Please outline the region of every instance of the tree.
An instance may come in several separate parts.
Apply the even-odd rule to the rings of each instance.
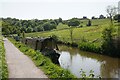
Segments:
[[[57,25],[59,24],[59,20],[57,19],[54,20]]]
[[[115,53],[115,47],[113,43],[113,27],[107,27],[109,28],[105,28],[103,31],[102,36],[103,40],[102,47],[104,53],[108,53],[108,55],[110,55],[114,53]]]
[[[89,19],[85,16],[83,16],[83,19]]]
[[[116,8],[117,9],[115,6],[109,6],[111,5],[107,6],[107,7],[106,11],[111,21],[111,24],[114,24],[112,23],[113,21],[113,16],[115,16],[117,12]]]
[[[93,16],[92,15],[91,19],[99,19],[97,17]]]
[[[91,26],[91,20],[89,20],[87,24],[87,26]]]
[[[25,32],[23,30],[22,34],[22,38],[25,38]]]
[[[95,19],[95,16],[92,16],[91,19]]]
[[[100,15],[99,18],[100,19],[105,19],[104,15]]]
[[[62,18],[59,18],[59,23],[62,22]]]
[[[38,32],[37,27],[34,27],[33,30],[33,32]]]
[[[37,30],[38,32],[43,31],[45,30],[43,28],[40,24],[38,27],[37,25]]]
[[[10,30],[8,28],[4,27],[2,29],[2,34],[5,35],[9,35],[10,34]]]
[[[34,30],[30,27],[27,28],[27,33],[29,33],[33,31]]]
[[[42,26],[45,32],[46,31],[50,30],[50,23],[47,22],[42,25]]]
[[[19,36],[21,35],[21,31],[19,29],[17,32],[18,37]]]
[[[26,27],[23,26],[21,29],[21,32],[25,31],[26,33]]]
[[[10,24],[7,22],[2,21],[2,34],[5,35],[9,35],[11,33],[9,27]]]
[[[73,44],[73,30],[74,30],[72,26],[69,30],[70,31],[70,35],[71,41]]]
[[[68,21],[68,26],[79,26],[80,24],[79,20],[78,19],[74,19],[74,18]]]
[[[74,27],[81,25],[80,24],[79,20],[76,18],[72,18],[72,19],[68,21],[68,26],[70,27],[69,32],[70,30],[70,37],[73,44],[73,31]]]
[[[118,20],[119,23],[120,21],[120,14],[118,14],[114,16],[114,20]]]
[[[102,34],[104,35],[102,35],[103,41],[102,46],[101,46],[103,50],[103,53],[108,53],[108,55],[112,55],[113,56],[117,54],[118,53],[116,48],[114,44],[114,40],[115,42],[114,38],[115,39],[113,35],[114,28],[113,25],[113,18],[116,13],[117,13],[116,8],[112,6],[108,6],[107,8],[107,12],[109,16],[111,23],[109,27],[104,29]]]

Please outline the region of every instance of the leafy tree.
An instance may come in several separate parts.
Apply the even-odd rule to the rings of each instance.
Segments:
[[[110,55],[114,53],[115,53],[115,47],[113,43],[113,28],[111,27],[107,28],[104,29],[102,35],[103,33],[102,37],[103,39],[102,48],[104,53],[108,53]]]
[[[92,19],[98,19],[94,17],[96,16],[92,16],[91,20]]]
[[[55,29],[56,29],[57,26],[53,24],[50,25],[50,30]]]
[[[73,27],[81,25],[80,24],[79,19],[75,18],[72,18],[72,19],[68,21],[68,26],[70,27],[69,32],[70,30],[70,37],[73,44],[73,32],[74,28]]]
[[[59,20],[57,19],[54,20],[57,25],[59,24]]]
[[[73,43],[73,32],[74,28],[72,27],[69,29],[70,33],[71,42]]]
[[[114,20],[118,20],[119,23],[120,21],[120,14],[118,14],[114,16]]]
[[[83,19],[89,19],[85,16],[83,16]]]
[[[17,32],[18,37],[19,36],[21,36],[21,31],[19,29]]]
[[[91,20],[88,20],[87,26],[91,26]]]
[[[16,34],[17,32],[17,30],[15,26],[13,29],[13,34]]]
[[[59,23],[62,22],[62,18],[59,18]]]
[[[53,19],[52,21],[51,19],[50,24],[57,25],[57,24]]]
[[[36,32],[43,31],[44,27],[43,29],[43,24],[47,23],[48,21],[48,25],[49,25],[47,29],[45,26],[45,30],[49,29],[48,30],[56,29],[56,27],[59,23],[59,19],[58,18],[56,23],[56,20],[51,20],[53,19],[49,20],[48,19],[42,20],[35,19],[29,20],[21,20],[13,18],[1,18],[2,20],[2,34],[6,34],[7,32],[5,31],[8,31],[10,35],[11,34],[16,34],[19,29],[22,33],[23,31],[28,32]],[[5,30],[6,29],[8,30]]]
[[[34,30],[30,27],[28,27],[26,32],[29,33],[33,31]]]
[[[99,18],[100,19],[105,19],[104,15],[100,15]]]
[[[33,32],[38,32],[38,31],[37,27],[34,27],[33,30]]]
[[[56,29],[57,24],[56,26],[55,22],[50,23],[52,22],[47,22],[42,25],[42,26],[44,30],[44,31],[53,30],[51,29]]]
[[[79,26],[80,24],[79,20],[77,19],[72,19],[68,21],[68,26]]]
[[[5,35],[9,35],[10,33],[9,27],[7,26],[11,25],[7,22],[2,21],[2,34]]]
[[[45,32],[46,31],[50,30],[50,23],[47,22],[42,25],[42,26]]]
[[[10,30],[6,27],[3,27],[2,30],[2,34],[5,35],[9,35],[10,34]]]
[[[22,27],[21,30],[22,33],[23,31],[26,32],[26,27]]]
[[[37,30],[38,32],[43,31],[43,28],[40,24],[38,27],[37,25]]]
[[[23,30],[22,34],[22,38],[25,38],[25,32]]]

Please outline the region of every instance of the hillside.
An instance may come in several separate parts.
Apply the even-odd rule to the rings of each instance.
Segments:
[[[92,26],[88,27],[87,28],[86,23],[89,21],[87,20],[83,20],[79,21],[82,23],[80,25],[84,26],[82,27],[78,27],[73,29],[73,38],[74,42],[78,43],[82,40],[84,40],[94,43],[98,45],[100,45],[102,40],[101,35],[102,37],[102,32],[105,27],[109,27],[109,19],[94,19],[96,20],[92,20]],[[57,27],[57,29],[55,30],[43,32],[39,32],[29,33],[26,34],[26,37],[45,37],[53,35],[56,35],[57,36],[59,40],[66,42],[71,42],[70,35],[70,31],[68,26],[60,23]],[[115,24],[114,28],[115,26],[115,36],[117,33],[117,29],[118,25],[117,27],[115,22],[114,26]]]

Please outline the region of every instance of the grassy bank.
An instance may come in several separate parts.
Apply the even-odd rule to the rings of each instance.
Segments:
[[[57,65],[53,64],[51,60],[47,57],[45,57],[45,56],[40,53],[42,52],[36,51],[19,42],[16,42],[14,39],[10,38],[8,39],[22,52],[26,55],[30,57],[34,62],[36,66],[43,70],[46,75],[50,78],[74,78],[76,77],[69,72],[69,71],[62,68]]]
[[[0,38],[0,80],[6,80],[8,77],[8,70],[5,57],[5,53],[4,44],[2,40],[2,38]],[[0,35],[0,37],[1,37],[1,36]]]

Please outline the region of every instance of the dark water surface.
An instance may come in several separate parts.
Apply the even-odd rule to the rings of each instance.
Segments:
[[[81,51],[77,48],[70,47],[63,45],[58,45],[60,52],[61,56],[60,54],[59,61],[60,65],[62,68],[70,70],[71,72],[72,73],[78,77],[79,78],[81,77],[80,72],[81,69],[86,72],[87,77],[88,76],[91,69],[92,71],[93,69],[96,78],[98,76],[100,75],[102,78],[119,78],[120,76],[120,59],[116,58],[114,58],[103,55],[93,53]]]

